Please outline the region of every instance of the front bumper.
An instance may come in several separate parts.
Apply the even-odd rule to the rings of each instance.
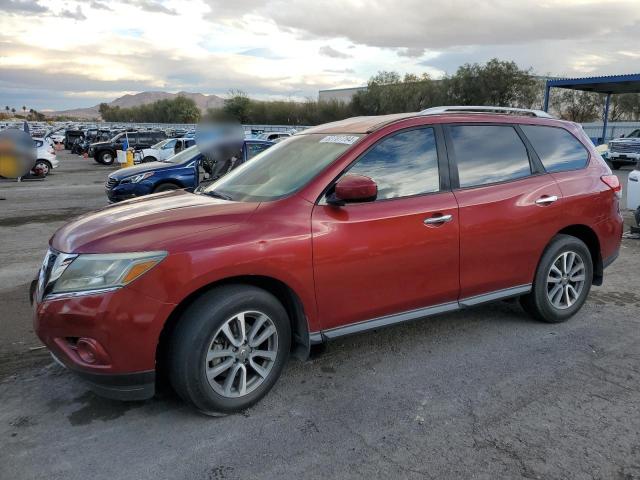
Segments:
[[[155,393],[155,370],[125,374],[112,374],[90,373],[80,370],[76,370],[59,359],[52,352],[51,354],[54,360],[62,366],[71,370],[82,379],[93,392],[102,397],[122,401],[135,401],[146,400],[153,397]]]
[[[33,301],[34,331],[58,361],[81,377],[93,391],[102,396],[120,400],[140,400],[152,397],[155,390],[155,370],[156,354],[160,333],[165,322],[175,305],[161,302],[131,288],[126,287],[107,293],[91,295],[63,297],[36,302],[34,292],[31,297]],[[96,346],[98,353],[90,364],[78,346],[87,341]]]
[[[145,195],[152,193],[152,187],[147,185],[143,182],[139,183],[119,184],[112,188],[104,190],[110,203],[114,203]]]
[[[640,153],[629,153],[615,152],[609,151],[608,160],[629,163],[635,163],[640,161]]]

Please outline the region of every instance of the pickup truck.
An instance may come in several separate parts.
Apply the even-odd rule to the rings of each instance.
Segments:
[[[610,141],[608,145],[608,160],[614,170],[618,169],[624,165],[635,165],[640,159],[640,129],[636,129],[624,137]]]

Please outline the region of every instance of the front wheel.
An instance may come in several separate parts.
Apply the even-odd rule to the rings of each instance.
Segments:
[[[115,160],[114,155],[112,152],[108,151],[104,151],[99,154],[98,159],[99,163],[106,165],[111,165],[113,164]]]
[[[291,340],[290,323],[285,309],[273,295],[256,287],[241,285],[229,285],[214,289],[191,304],[182,315],[169,346],[169,377],[176,392],[185,400],[206,414],[231,413],[245,409],[257,402],[271,389],[279,377],[288,357]]]
[[[158,160],[155,157],[151,156],[147,156],[143,158],[141,163],[145,163],[154,162]]]
[[[536,319],[550,323],[557,323],[565,321],[578,312],[586,300],[592,283],[593,273],[592,257],[588,248],[580,239],[567,235],[557,235],[548,246],[543,255],[538,266],[531,292],[521,298],[521,303],[524,309]]]
[[[618,170],[622,167],[622,163],[617,161],[610,161],[611,166],[612,170]]]
[[[37,161],[34,166],[33,170],[38,176],[45,177],[50,173],[51,169],[51,165],[48,161],[44,160],[37,160]]]

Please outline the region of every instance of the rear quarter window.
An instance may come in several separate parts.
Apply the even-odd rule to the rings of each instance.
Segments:
[[[521,125],[523,131],[538,155],[544,167],[547,172],[559,172],[584,168],[588,162],[589,154],[586,148],[569,132],[563,128],[543,126]]]

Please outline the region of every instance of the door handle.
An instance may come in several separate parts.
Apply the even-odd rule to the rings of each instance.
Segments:
[[[446,223],[450,222],[453,218],[453,215],[449,214],[444,214],[446,215],[435,216],[424,219],[423,223],[426,225],[437,225]]]
[[[535,203],[539,205],[547,205],[553,203],[558,200],[558,196],[554,195],[550,196],[544,196],[536,200]]]

